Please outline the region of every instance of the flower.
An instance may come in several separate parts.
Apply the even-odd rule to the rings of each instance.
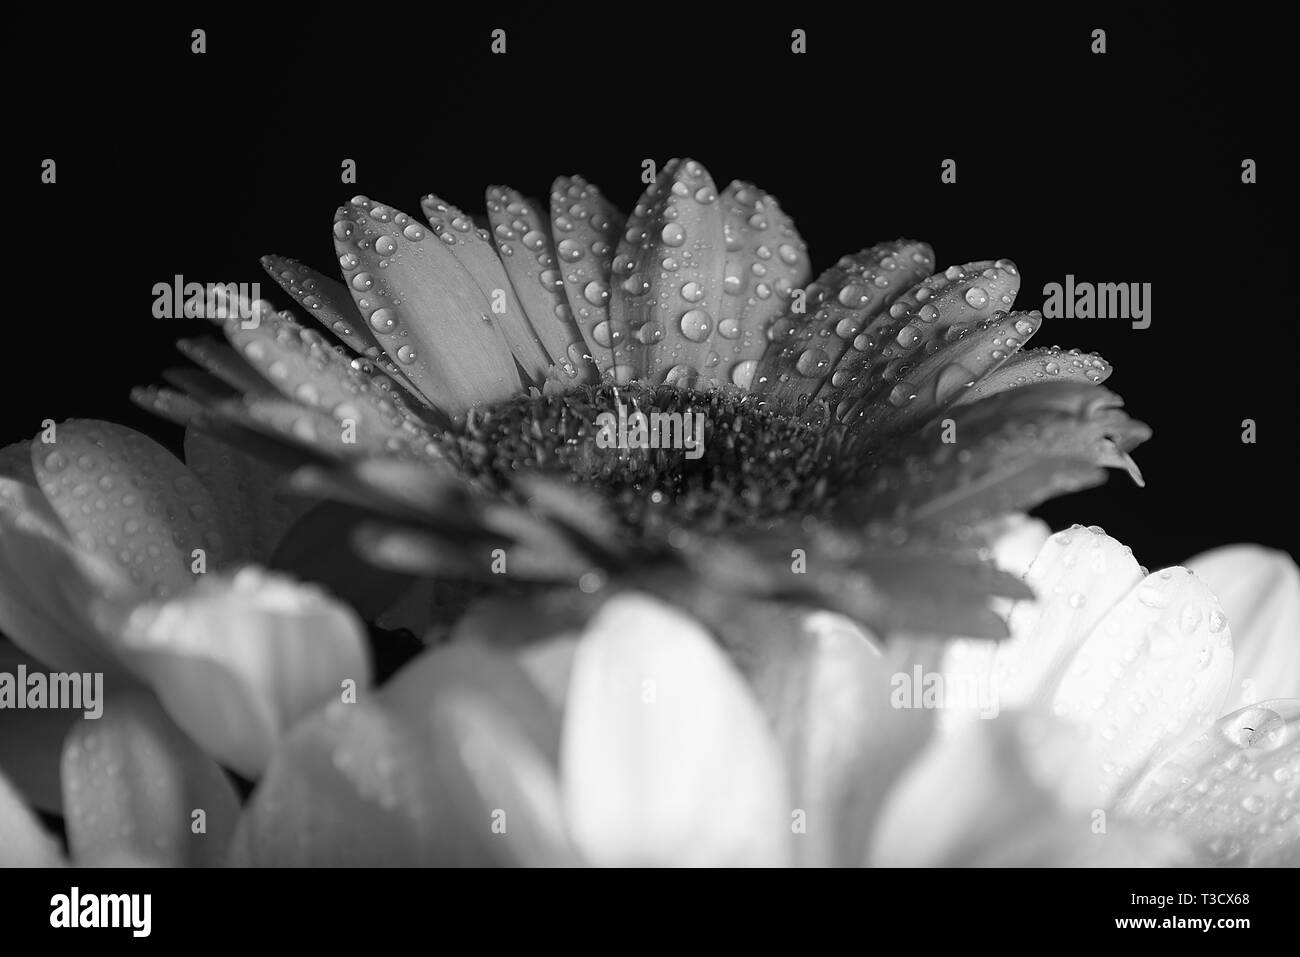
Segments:
[[[372,584],[416,579],[492,591],[504,587],[667,591],[742,592],[747,581],[858,617],[882,634],[902,626],[994,637],[1006,633],[990,602],[1024,596],[1017,583],[992,571],[983,554],[985,521],[1102,480],[1109,466],[1141,479],[1128,452],[1150,435],[1101,384],[1112,369],[1096,355],[1023,347],[1042,323],[1040,313],[1011,311],[1021,276],[1010,259],[973,262],[937,272],[930,246],[902,238],[844,256],[812,283],[805,244],[772,195],[738,180],[720,191],[703,165],[690,159],[666,163],[625,219],[595,186],[576,176],[559,177],[544,205],[502,186],[488,189],[486,227],[435,195],[421,201],[426,222],[361,195],[336,210],[332,236],[344,283],[284,256],[264,257],[266,270],[333,338],[264,302],[234,302],[218,322],[229,344],[187,340],[181,350],[203,368],[170,376],[181,389],[138,389],[138,402],[185,425],[235,475],[340,503],[348,511],[316,518],[316,535],[351,541],[367,563],[390,574],[365,578],[343,551],[300,553],[285,565],[382,615]],[[642,441],[608,449],[601,423],[641,416]],[[449,624],[465,602],[451,597],[447,610],[416,609],[415,628]],[[683,448],[673,425],[703,420],[703,438]],[[795,579],[789,566],[796,548],[818,573]],[[929,604],[915,596],[940,581],[948,600]]]
[[[262,301],[240,302],[226,289],[218,323],[227,340],[180,343],[199,368],[168,373],[173,388],[137,389],[136,401],[186,427],[185,462],[134,430],[89,419],[50,424],[32,441],[0,451],[0,625],[21,649],[54,668],[103,671],[118,714],[104,765],[82,725],[44,727],[42,740],[67,736],[58,783],[73,859],[185,863],[236,862],[845,863],[896,859],[899,848],[877,842],[908,779],[923,791],[963,766],[995,802],[1004,766],[1015,785],[1014,819],[1037,822],[1006,859],[1080,859],[1097,848],[1060,835],[1073,795],[1104,787],[1093,803],[1161,823],[1155,804],[1127,810],[1141,760],[1209,714],[1200,684],[1176,723],[1133,722],[1120,770],[1105,770],[1109,724],[1079,747],[1064,797],[1041,785],[1029,756],[1043,706],[1091,633],[1007,568],[1034,537],[1014,514],[1122,469],[1142,481],[1129,452],[1150,435],[1101,384],[1111,369],[1099,356],[1024,347],[1043,317],[1012,310],[1020,273],[1008,259],[974,262],[935,273],[931,247],[904,238],[845,256],[811,284],[805,245],[773,197],[741,181],[719,191],[699,162],[672,160],[625,218],[579,176],[556,180],[547,211],[507,187],[489,188],[487,228],[433,195],[422,202],[428,224],[361,196],[337,210],[332,233],[344,284],[289,259],[266,257],[264,267],[334,339]],[[1012,667],[1001,689],[1015,712],[991,734],[946,716],[932,746],[932,717],[893,709],[884,687],[902,667],[938,668],[942,644],[921,634],[981,641],[971,660]],[[17,822],[23,859],[49,859],[17,794],[50,796],[49,763],[0,788],[0,810]],[[175,830],[194,775],[222,810],[209,842]],[[385,672],[392,627],[415,631],[395,676],[372,693],[362,620],[379,624],[370,650]],[[968,807],[922,859],[980,861]],[[220,765],[259,782],[236,827]],[[1127,580],[1119,573],[1079,587],[1095,610]],[[134,775],[136,768],[174,786],[145,798]],[[1032,650],[1012,655],[1034,613]],[[93,822],[123,819],[119,841]],[[1207,689],[1226,667],[1212,652]]]

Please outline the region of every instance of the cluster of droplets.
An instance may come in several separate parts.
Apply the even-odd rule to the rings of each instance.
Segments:
[[[547,217],[531,202],[515,191],[506,187],[491,187],[487,194],[487,210],[492,236],[526,315],[554,363],[547,373],[562,388],[596,380],[593,354],[576,321],[566,288],[556,240],[554,219],[548,226]],[[585,291],[587,303],[602,296],[597,286]],[[565,252],[571,255],[578,249],[575,241],[565,246]],[[602,215],[597,211],[597,223],[603,223]],[[568,219],[565,224],[572,226],[574,220]]]
[[[615,351],[611,380],[623,384],[639,377],[687,388],[714,388],[723,383],[749,387],[763,343],[760,331],[782,308],[798,282],[805,276],[807,259],[803,244],[773,198],[744,183],[734,182],[720,195],[705,168],[692,160],[670,162],[633,208],[611,264],[612,296],[608,331],[597,340]]]
[[[1225,717],[1158,767],[1135,793],[1131,810],[1148,823],[1173,828],[1195,841],[1203,863],[1234,866],[1256,864],[1295,864],[1300,850],[1300,717],[1293,703],[1274,701],[1249,706]]]

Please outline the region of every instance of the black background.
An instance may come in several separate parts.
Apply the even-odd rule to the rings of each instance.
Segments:
[[[1158,8],[1140,12],[849,4],[820,11],[809,5],[735,5],[711,14],[701,5],[621,3],[587,10],[571,4],[506,13],[486,5],[351,4],[283,18],[194,8],[142,12],[96,23],[51,7],[13,29],[27,55],[7,93],[13,176],[8,351],[0,441],[28,438],[45,418],[96,417],[131,423],[177,448],[179,431],[132,407],[127,392],[180,362],[172,341],[206,331],[201,321],[152,319],[152,286],[179,273],[192,282],[263,282],[263,295],[290,304],[256,263],[262,253],[285,253],[331,272],[333,208],[358,191],[418,215],[418,198],[429,190],[475,213],[490,182],[544,196],[556,174],[581,172],[626,210],[637,200],[641,159],[690,155],[706,164],[719,184],[747,178],[778,196],[809,244],[817,272],[842,254],[900,234],[931,242],[942,266],[983,258],[1014,258],[1023,278],[1018,307],[1041,308],[1043,285],[1072,273],[1082,282],[1152,282],[1153,326],[1138,332],[1125,319],[1049,321],[1034,342],[1098,351],[1118,368],[1108,383],[1156,433],[1137,453],[1148,487],[1134,488],[1124,476],[1041,510],[1052,524],[1101,524],[1153,568],[1230,541],[1257,541],[1296,552],[1297,296],[1290,265],[1294,160],[1294,55],[1260,6],[1217,7],[1213,17]],[[38,183],[42,158],[58,160],[58,185]],[[492,28],[507,29],[508,54],[489,54]],[[358,161],[358,185],[339,183],[342,159]],[[792,28],[808,30],[808,54],[790,53]],[[191,29],[207,30],[208,53],[190,54]],[[958,160],[958,184],[940,183],[940,162]],[[1259,184],[1241,184],[1243,158],[1258,161]],[[1241,444],[1242,419],[1257,420],[1258,444]],[[1092,29],[1107,30],[1108,53],[1090,53]]]

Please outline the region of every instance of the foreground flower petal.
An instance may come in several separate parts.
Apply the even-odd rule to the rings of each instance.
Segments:
[[[452,862],[458,828],[438,787],[428,751],[420,737],[386,709],[364,702],[353,704],[336,701],[299,723],[279,746],[244,811],[231,848],[230,863],[237,866],[414,866]]]
[[[1300,698],[1300,570],[1287,553],[1248,545],[1236,545],[1213,550],[1190,560],[1186,566],[1205,582],[1220,600],[1233,636],[1234,677],[1226,709],[1233,710],[1270,698]]]
[[[59,813],[63,804],[59,776],[59,763],[63,742],[72,724],[80,718],[82,713],[71,709],[42,709],[5,710],[1,720],[5,731],[0,736],[0,768],[10,779],[13,785],[31,805],[42,810]],[[19,667],[25,667],[29,675],[44,669],[41,663],[19,651],[12,642],[0,638],[0,674],[16,675]]]
[[[935,711],[894,707],[891,700],[891,680],[899,673],[911,674],[914,665],[930,671],[941,652],[941,643],[900,640],[884,645],[839,614],[820,612],[808,616],[799,629],[776,628],[736,652],[749,660],[747,672],[783,746],[794,807],[804,812],[805,829],[795,841],[798,862],[805,865],[857,866],[863,859],[871,831],[886,794],[904,768],[920,753],[932,732]]]
[[[117,424],[93,420],[70,420],[58,425],[56,443],[32,442],[33,465],[40,486],[74,541],[83,551],[120,566],[142,597],[165,598],[192,583],[193,550],[203,550],[208,566],[220,565],[225,544],[217,528],[215,505],[209,493],[178,459],[149,437]]]
[[[126,577],[96,556],[78,552],[64,537],[51,537],[47,527],[27,512],[14,517],[0,510],[0,627],[21,649],[56,670],[72,672],[103,672],[108,679],[131,682],[129,675],[111,653],[104,638],[89,621],[86,612],[108,596],[120,597],[131,590]]]
[[[57,867],[63,863],[62,854],[57,840],[45,831],[40,822],[28,808],[21,795],[0,769],[0,867]]]
[[[1070,742],[1053,740],[1061,730],[1028,716],[1009,712],[995,720],[967,723],[950,735],[940,737],[924,752],[891,793],[877,825],[869,863],[880,866],[1166,866],[1183,862],[1187,853],[1179,841],[1166,832],[1135,827],[1062,806],[1043,785],[1038,766],[1029,758],[1033,752],[1068,747]]]
[[[153,700],[143,694],[111,697],[99,719],[82,718],[72,728],[63,750],[62,771],[65,816],[71,853],[78,864],[102,865],[125,857],[167,866],[210,866],[223,862],[239,810],[239,799],[223,771],[177,728]]]
[[[1300,700],[1270,700],[1238,710],[1157,762],[1124,803],[1124,811],[1142,821],[1175,828],[1195,843],[1199,865],[1300,866]]]
[[[316,589],[249,567],[228,578],[213,576],[170,602],[144,604],[133,611],[123,627],[123,654],[148,680],[173,718],[211,753],[246,777],[256,777],[264,768],[277,738],[297,719],[338,694],[349,679],[359,688],[369,684],[370,671],[364,628],[351,610]]]
[[[596,864],[740,865],[784,863],[790,855],[791,810],[776,744],[747,688],[705,631],[694,621],[658,601],[635,593],[612,599],[594,619],[577,648],[570,683],[561,762],[564,795],[572,834],[589,859]]]
[[[1211,592],[1185,568],[1169,568],[1148,576],[1104,616],[1078,650],[1052,701],[1054,714],[1085,726],[1090,737],[1070,778],[1083,800],[1105,803],[1121,795],[1163,742],[1210,723],[1220,714],[1232,672],[1232,644],[1222,611]]]

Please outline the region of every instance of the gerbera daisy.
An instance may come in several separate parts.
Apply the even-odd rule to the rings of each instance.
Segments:
[[[321,561],[320,536],[346,534],[403,586],[415,579],[577,583],[588,593],[613,580],[662,593],[787,595],[851,613],[884,633],[901,624],[978,636],[1006,633],[988,597],[1023,597],[1023,587],[980,559],[981,521],[1102,480],[1107,465],[1139,473],[1127,453],[1150,433],[1123,413],[1116,395],[1099,387],[1111,367],[1096,355],[1023,347],[1042,323],[1039,313],[1012,311],[1020,278],[1009,259],[974,262],[936,272],[933,251],[923,243],[900,239],[845,256],[812,283],[804,243],[773,197],[739,180],[720,191],[699,162],[668,162],[625,220],[596,187],[575,176],[556,179],[546,205],[499,186],[488,189],[486,226],[433,195],[422,200],[423,220],[359,195],[337,210],[332,231],[343,284],[289,258],[266,257],[266,269],[338,343],[263,302],[245,304],[253,320],[223,322],[230,345],[187,341],[181,348],[205,369],[171,374],[186,393],[144,389],[138,399],[203,435],[204,458],[270,486],[275,473],[244,460],[248,451],[274,459],[300,490],[347,503],[299,527],[300,559],[285,565],[359,598],[357,567]],[[628,417],[669,440],[674,424],[703,418],[703,433],[690,448],[668,440],[607,449],[600,435],[610,416]]]

